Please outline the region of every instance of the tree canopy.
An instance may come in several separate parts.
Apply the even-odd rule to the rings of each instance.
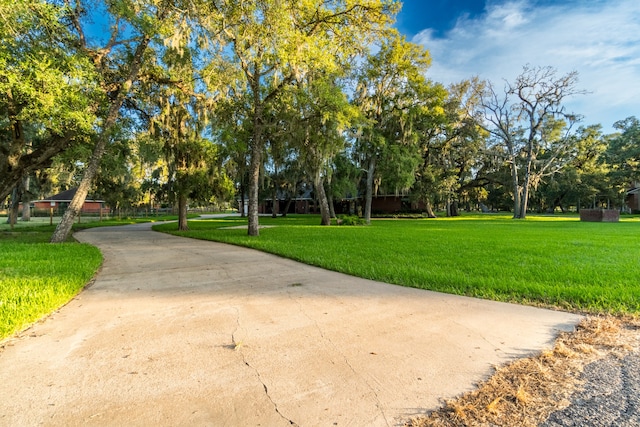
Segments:
[[[65,9],[46,2],[35,2],[27,0],[1,0],[0,5],[0,90],[0,182],[0,201],[4,199],[24,176],[50,165],[54,156],[75,145],[86,143],[95,135],[95,128],[99,106],[103,99],[103,95],[96,85],[96,75],[90,61],[77,46],[70,42],[74,37],[72,30],[65,23]]]
[[[11,195],[16,206],[28,178],[37,192],[79,188],[52,241],[64,241],[88,192],[108,195],[110,205],[179,205],[181,227],[186,228],[186,206],[223,200],[243,206],[248,197],[249,235],[259,236],[259,207],[271,206],[272,215],[287,214],[289,203],[304,191],[322,215],[321,224],[330,225],[337,198],[361,204],[363,216],[370,221],[375,195],[394,195],[405,199],[404,209],[416,209],[434,217],[439,209],[456,216],[460,209],[511,209],[515,218],[524,218],[529,210],[579,209],[603,197],[622,208],[628,187],[640,180],[639,120],[632,116],[616,123],[616,134],[603,135],[599,124],[577,127],[581,117],[565,109],[566,100],[580,93],[577,71],[561,75],[552,67],[527,66],[502,88],[474,77],[447,87],[429,79],[430,52],[400,36],[391,25],[402,2],[391,0],[219,1],[109,0],[0,0],[0,185],[0,201]],[[280,198],[289,202],[280,213]]]

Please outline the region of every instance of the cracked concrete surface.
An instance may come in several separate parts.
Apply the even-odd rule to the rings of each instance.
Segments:
[[[123,227],[86,230],[75,235],[79,240],[94,244],[103,251],[105,262],[93,285],[57,313],[18,337],[4,342],[0,355],[0,425],[163,425],[282,426],[392,426],[437,407],[447,399],[474,388],[475,384],[491,375],[493,367],[550,347],[558,330],[572,330],[580,317],[565,313],[404,288],[330,272],[252,250],[215,243],[185,239],[152,232],[148,223]]]

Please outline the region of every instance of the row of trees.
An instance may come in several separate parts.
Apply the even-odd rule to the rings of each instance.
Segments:
[[[426,77],[431,58],[422,47],[406,41],[391,26],[400,4],[394,0],[229,1],[225,0],[106,0],[98,2],[83,0],[0,0],[0,70],[0,200],[27,195],[26,178],[36,185],[67,175],[80,187],[51,241],[64,241],[91,187],[116,202],[163,200],[179,205],[180,228],[186,228],[186,204],[248,196],[249,235],[259,235],[258,206],[261,196],[295,195],[302,187],[312,187],[320,207],[323,224],[329,224],[335,197],[365,194],[364,217],[370,221],[372,196],[381,193],[408,194],[433,217],[433,205],[445,206],[449,215],[457,214],[459,203],[482,203],[501,208],[509,201],[516,218],[524,218],[532,202],[539,208],[577,206],[598,195],[619,201],[624,187],[637,178],[639,122],[633,117],[618,123],[619,133],[603,136],[598,126],[576,128],[579,117],[566,111],[562,103],[578,93],[576,72],[560,76],[550,67],[525,67],[521,75],[502,89],[474,78],[446,88]]]

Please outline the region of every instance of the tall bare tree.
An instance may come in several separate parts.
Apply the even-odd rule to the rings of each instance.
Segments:
[[[577,114],[567,112],[564,103],[569,97],[586,92],[577,88],[578,74],[574,71],[561,76],[557,76],[557,70],[551,67],[537,67],[525,66],[522,73],[511,83],[507,82],[502,93],[498,92],[492,83],[487,83],[482,94],[481,108],[483,115],[480,123],[491,136],[494,142],[494,149],[502,155],[510,168],[514,218],[526,218],[530,188],[538,184],[541,178],[558,172],[567,163],[572,144],[577,140],[572,135],[573,126],[580,118]],[[545,157],[540,156],[542,152],[546,153]]]

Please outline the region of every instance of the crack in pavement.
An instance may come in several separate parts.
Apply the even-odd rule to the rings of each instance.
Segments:
[[[376,406],[380,412],[387,426],[390,427],[389,421],[385,413],[378,395],[374,388],[367,380],[367,379],[357,372],[344,353],[340,351],[338,346],[328,337],[326,337],[317,320],[308,315],[303,309],[302,305],[298,299],[294,298],[290,291],[287,290],[288,297],[297,303],[300,313],[312,322],[318,331],[321,338],[330,344],[334,351],[341,356],[347,366],[356,377],[360,378],[373,395],[376,402]]]
[[[236,341],[236,332],[241,328],[240,323],[240,312],[237,307],[233,307],[236,313],[236,327],[232,333],[231,336],[233,348],[235,351],[239,351],[242,358],[243,363],[254,372],[259,381],[263,387],[266,396],[273,406],[275,411],[280,417],[291,425],[298,427],[298,424],[293,421],[285,416],[280,410],[277,404],[273,399],[269,392],[268,388],[263,379],[258,369],[250,364],[247,360],[245,354],[241,351],[242,342]]]
[[[297,427],[298,425],[292,420],[284,416],[280,411],[278,407],[276,402],[274,401],[269,393],[268,388],[264,382],[262,380],[259,372],[253,367],[245,361],[246,365],[254,370],[260,382],[262,383],[265,393],[266,396],[273,405],[276,413],[284,420],[288,422],[289,424]]]

